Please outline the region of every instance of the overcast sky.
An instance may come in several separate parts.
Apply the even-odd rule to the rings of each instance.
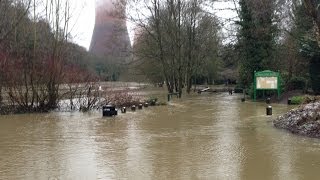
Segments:
[[[73,11],[74,11],[71,25],[74,26],[71,32],[74,42],[88,49],[90,45],[91,38],[94,26],[95,16],[95,0],[72,0],[74,1],[73,5],[75,6]]]
[[[88,49],[90,45],[91,38],[94,26],[95,16],[95,0],[72,0],[72,4],[74,8],[74,11],[71,24],[74,28],[70,31],[73,37],[74,42]],[[236,13],[229,10],[218,11],[216,10],[216,15],[220,18],[218,19],[223,20],[237,16],[236,15]],[[232,2],[228,2],[220,3],[216,3],[214,6],[215,10],[216,9],[222,9],[226,7],[234,7]],[[130,32],[130,29],[132,29],[133,24],[129,23],[128,22],[129,33],[131,37],[129,38],[133,39],[133,33]]]

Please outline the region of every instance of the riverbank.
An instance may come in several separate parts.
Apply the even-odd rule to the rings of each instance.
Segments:
[[[10,99],[9,92],[4,91],[2,95],[5,97],[0,106],[0,115],[18,114],[46,113],[52,111],[68,112],[79,111],[83,111],[83,112],[100,109],[104,104],[111,104],[119,108],[125,107],[129,108],[133,105],[138,106],[138,105],[147,103],[150,105],[166,105],[164,88],[155,88],[149,84],[116,82],[100,82],[99,84],[95,82],[94,86],[85,86],[85,84],[75,84],[69,87],[71,89],[68,89],[67,85],[61,85],[59,91],[59,95],[56,108],[49,109],[37,102],[21,103],[14,103],[14,99]],[[32,100],[31,96],[28,100]],[[19,97],[19,100],[24,97]],[[24,98],[20,101],[26,100]]]
[[[318,101],[319,102],[314,102],[304,105],[301,106],[296,109],[291,110],[287,113],[279,117],[273,121],[273,123],[276,128],[285,129],[291,132],[292,133],[306,136],[311,137],[320,138],[320,102]]]

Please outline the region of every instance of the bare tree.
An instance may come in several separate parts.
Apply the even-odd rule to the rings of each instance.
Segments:
[[[214,43],[219,44],[217,36],[217,31],[218,27],[214,16],[202,10],[201,6],[204,1],[198,0],[183,1],[177,0],[169,0],[165,1],[153,0],[142,5],[146,11],[140,12],[130,18],[136,25],[141,33],[136,39],[134,50],[135,57],[143,61],[153,61],[159,64],[161,69],[161,73],[165,81],[169,93],[176,92],[181,94],[183,87],[187,86],[187,92],[190,92],[192,82],[191,80],[197,72],[200,67],[205,64],[205,60],[214,59],[212,55],[215,49],[210,49]],[[144,14],[147,10],[148,14]]]
[[[7,39],[10,34],[12,34],[15,29],[28,14],[31,6],[32,1],[30,0],[1,0],[0,3],[0,20],[1,18],[0,25],[0,44],[5,40]],[[23,11],[18,11],[20,9]]]

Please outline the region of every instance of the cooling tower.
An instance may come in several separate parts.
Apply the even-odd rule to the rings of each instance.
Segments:
[[[96,9],[95,24],[90,47],[89,51],[93,54],[100,57],[106,57],[125,58],[129,56],[129,51],[131,47],[129,36],[126,24],[125,15],[125,6],[114,0],[96,0]]]

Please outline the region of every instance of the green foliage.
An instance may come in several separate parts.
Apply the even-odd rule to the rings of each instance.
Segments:
[[[240,29],[238,35],[238,42],[239,40],[238,48],[240,52],[241,61],[240,62],[240,80],[243,85],[247,86],[253,82],[253,75],[254,71],[258,71],[267,69],[272,70],[274,69],[274,62],[275,38],[277,34],[277,28],[274,24],[272,20],[274,15],[274,0],[266,1],[254,1],[254,3],[249,3],[252,1],[243,0],[239,0],[240,9],[239,13],[240,19],[238,23]],[[259,9],[259,4],[266,8],[264,9]]]
[[[218,67],[220,67],[217,71],[218,71],[217,76],[219,76],[215,78],[215,83],[218,79],[222,79],[224,81],[227,79],[229,79],[234,82],[238,81],[239,77],[238,67],[239,63],[239,53],[236,49],[235,45],[231,44],[227,44],[229,45],[222,46],[220,51],[221,55],[221,61],[222,61]]]
[[[114,58],[107,57],[101,58],[87,53],[86,58],[84,63],[93,73],[98,75],[99,79],[102,81],[118,81],[123,71],[123,66],[119,64],[115,63],[116,62],[112,59]]]
[[[142,75],[143,73],[149,81],[153,83],[157,83],[165,81],[162,73],[162,69],[159,63],[155,62],[151,60],[147,60],[145,61],[144,61],[135,68],[136,70],[140,70]]]
[[[317,56],[313,58],[310,63],[310,74],[311,82],[311,86],[315,94],[318,95],[320,94],[320,57]]]
[[[234,89],[234,93],[243,93],[244,92],[243,88],[238,85],[236,85]]]
[[[291,104],[295,105],[299,105],[303,103],[305,99],[305,97],[303,96],[293,96],[291,99]]]
[[[156,102],[158,101],[158,98],[156,97],[149,97],[147,101],[149,103],[153,101]]]
[[[304,8],[306,7],[302,5],[297,8],[296,13],[297,20],[296,23],[296,29],[294,29],[294,31],[299,38],[300,40],[300,48],[301,56],[302,54],[305,58],[309,59],[309,69],[311,86],[315,94],[320,94],[320,50],[319,45],[317,41],[316,36],[314,32],[314,24],[312,20],[312,18],[307,15],[307,10]]]
[[[254,51],[255,47],[254,46],[255,38],[253,37],[254,25],[252,13],[252,11],[249,7],[245,0],[242,0],[239,2],[240,6],[240,20],[238,23],[240,27],[239,36],[238,34],[239,44],[238,48],[241,52],[240,71],[240,79],[242,83],[242,84],[247,86],[252,82],[254,69],[255,70],[259,70],[261,69],[256,66],[258,66],[254,61],[254,57],[250,56]]]
[[[146,102],[150,104],[152,106],[156,105],[156,104],[158,100],[158,98],[156,97],[149,97],[149,100],[148,98]]]
[[[254,87],[253,82],[247,89],[246,87],[246,92],[249,97],[252,98],[254,97]],[[262,91],[257,91],[257,95],[258,94]]]
[[[236,68],[238,65],[239,58],[239,54],[236,50],[236,46],[232,44],[228,44],[226,45],[221,47],[221,49],[220,49],[223,63],[223,67],[231,69]]]
[[[303,90],[305,89],[307,84],[307,80],[305,78],[301,77],[292,77],[288,82],[286,86],[287,86],[286,89],[286,90],[290,91],[291,90]]]

